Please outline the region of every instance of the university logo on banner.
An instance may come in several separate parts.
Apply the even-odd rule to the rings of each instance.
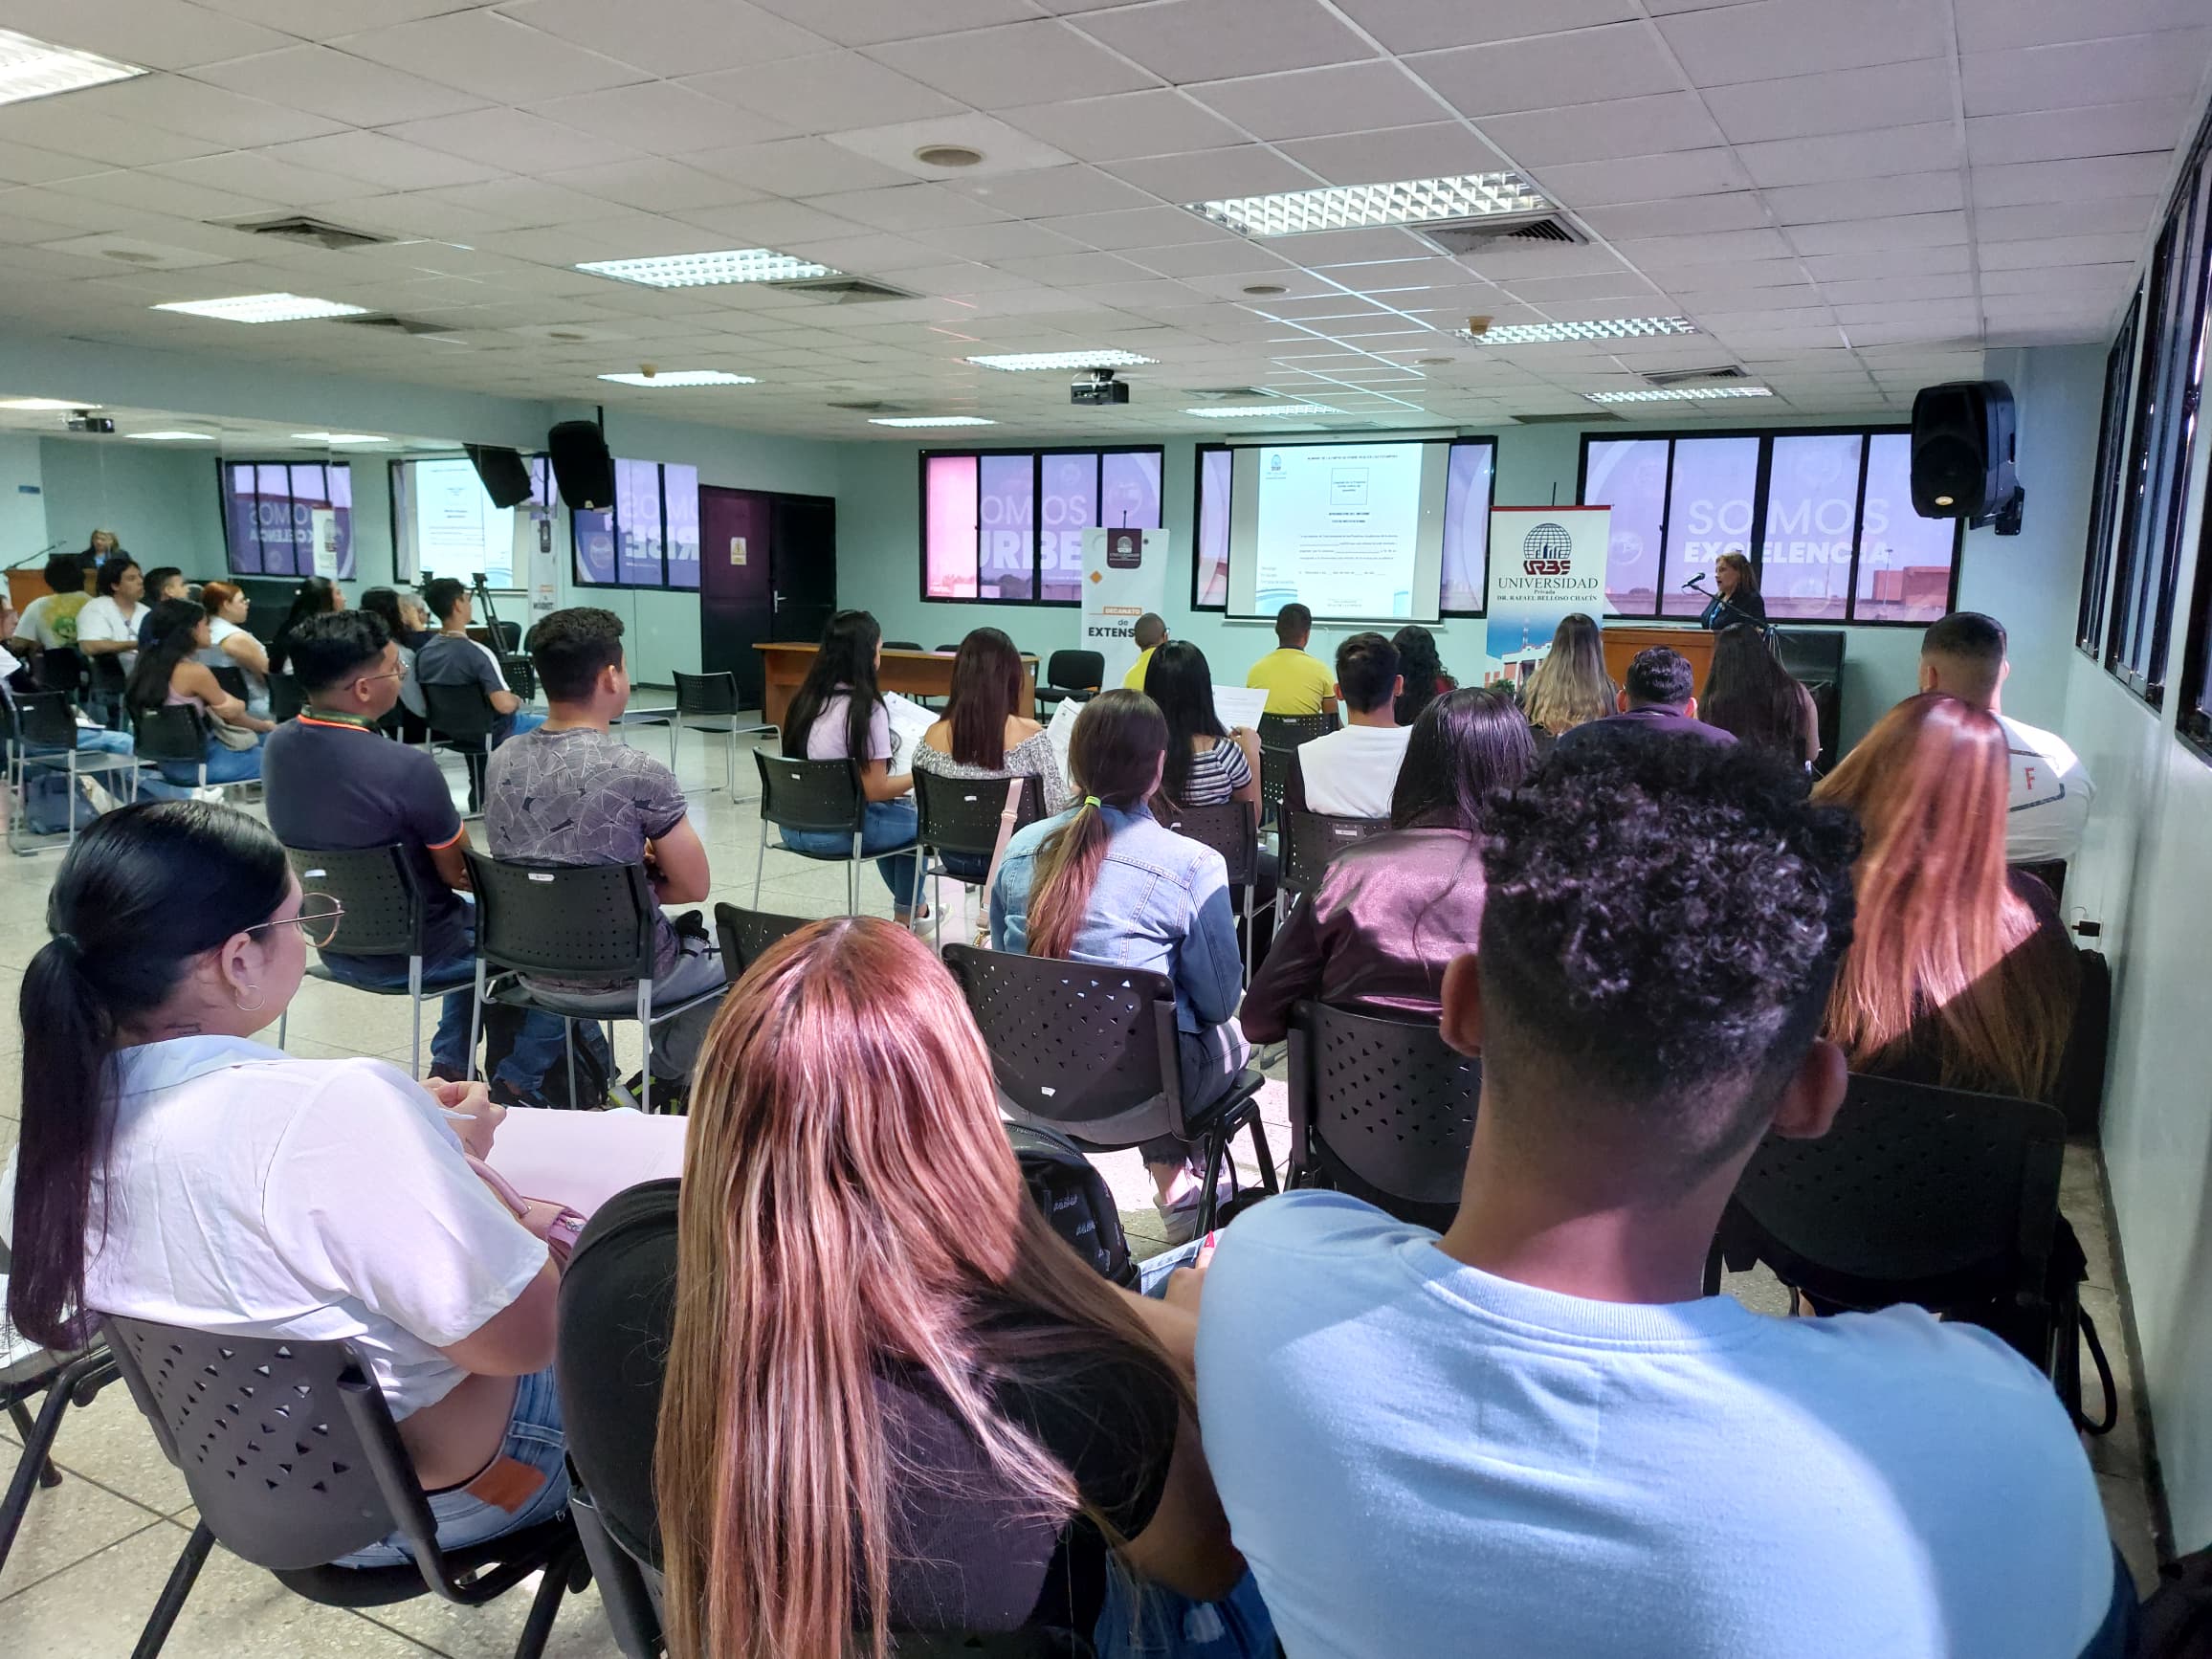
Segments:
[[[1491,519],[1488,616],[1483,683],[1522,683],[1548,653],[1560,619],[1578,610],[1601,619],[1605,609],[1605,579],[1610,523],[1609,507],[1493,508]]]

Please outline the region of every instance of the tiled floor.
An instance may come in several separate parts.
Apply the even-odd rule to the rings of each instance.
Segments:
[[[66,1420],[55,1458],[66,1475],[60,1488],[38,1493],[0,1581],[0,1659],[65,1652],[96,1659],[127,1654],[193,1519],[183,1478],[167,1464],[120,1385]],[[309,1653],[342,1659],[438,1653],[456,1659],[501,1659],[512,1652],[526,1609],[526,1589],[481,1610],[455,1609],[432,1598],[364,1614],[313,1606],[283,1591],[270,1576],[218,1550],[211,1556],[166,1649],[172,1659],[250,1659]],[[2115,1537],[2143,1583],[2156,1570],[2132,1376],[2128,1372],[2095,1153],[2076,1147],[2068,1152],[2063,1199],[2090,1260],[2085,1298],[2118,1374],[2123,1417],[2112,1435],[2088,1443]],[[678,769],[718,875],[713,899],[750,904],[761,823],[755,810],[724,793],[721,749],[694,736],[685,738]],[[309,982],[293,1005],[289,1045],[297,1051],[336,1055],[371,1052],[407,1062],[410,1029],[405,1003]],[[0,857],[0,993],[13,1002],[23,962],[44,939],[43,897],[59,857]],[[845,873],[771,850],[759,906],[797,917],[843,912]],[[1148,1180],[1134,1151],[1100,1159],[1139,1255],[1161,1248]],[[615,1652],[594,1593],[565,1606],[549,1651],[558,1659]],[[15,1023],[0,1027],[0,1156],[13,1145],[20,1081]],[[1763,1270],[1730,1279],[1726,1290],[1760,1312],[1784,1312],[1782,1290]],[[1289,1140],[1281,1065],[1273,1066],[1262,1109],[1278,1163]],[[865,910],[889,915],[886,886],[869,870],[861,884]],[[0,1472],[13,1470],[15,1435],[0,1425]],[[635,1068],[635,1031],[625,1026],[617,1033],[626,1071]],[[641,730],[634,741],[665,758],[666,734]],[[739,771],[741,793],[754,792],[749,761]]]

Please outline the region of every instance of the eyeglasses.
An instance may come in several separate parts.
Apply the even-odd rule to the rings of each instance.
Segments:
[[[242,930],[250,934],[276,927],[299,925],[304,939],[319,948],[326,947],[335,936],[344,912],[342,905],[328,894],[310,893],[303,896],[299,913],[293,918],[276,919]]]

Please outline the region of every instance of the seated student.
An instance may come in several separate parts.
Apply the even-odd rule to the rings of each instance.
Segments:
[[[1922,637],[1918,685],[1922,692],[1941,692],[1993,714],[2008,737],[2009,792],[2004,855],[2013,863],[2038,863],[2069,860],[2077,853],[2094,793],[2093,784],[2075,752],[2060,736],[2003,715],[2001,697],[2010,671],[2005,629],[1995,618],[1976,612],[1953,612],[1930,627]]]
[[[1395,703],[1404,687],[1396,652],[1387,638],[1377,632],[1362,632],[1348,637],[1337,650],[1337,679],[1349,720],[1343,728],[1299,744],[1285,792],[1286,808],[1341,817],[1378,819],[1389,816],[1396,783],[1411,729],[1396,722]]]
[[[1247,687],[1269,691],[1263,714],[1284,716],[1311,716],[1337,711],[1335,688],[1326,666],[1307,653],[1313,620],[1310,608],[1294,602],[1280,608],[1274,626],[1279,647],[1253,665],[1248,675]]]
[[[703,901],[712,886],[708,855],[687,815],[687,801],[674,774],[658,761],[610,735],[630,699],[621,618],[603,608],[579,607],[552,612],[532,630],[530,657],[552,710],[546,719],[494,751],[486,778],[486,834],[492,855],[502,860],[558,866],[646,863],[655,901],[654,1006],[686,1002],[724,983],[719,957],[702,934],[677,931],[659,907]],[[675,1086],[687,1080],[715,1006],[707,1003],[653,1028],[653,1073],[658,1082]],[[532,975],[530,985],[578,1006],[616,1015],[635,1009],[634,992],[552,975]]]
[[[311,576],[301,582],[285,615],[271,642],[266,653],[273,672],[287,672],[288,643],[291,632],[309,618],[347,608],[345,591],[328,577]]]
[[[1854,811],[1867,838],[1855,869],[1859,923],[1830,1000],[1825,1035],[1844,1049],[1853,1070],[2055,1103],[2101,1081],[2078,1073],[2103,1056],[2068,1054],[2079,984],[2079,961],[2048,889],[2033,875],[2005,867],[2008,734],[1994,716],[1940,693],[1922,693],[1891,709],[1815,789],[1815,798]]]
[[[1303,999],[1384,1017],[1435,1020],[1439,1013],[1442,979],[1449,962],[1475,950],[1485,894],[1479,839],[1491,796],[1516,787],[1536,764],[1531,729],[1507,687],[1458,689],[1431,701],[1412,728],[1391,803],[1391,830],[1346,848],[1332,860],[1317,890],[1294,910],[1245,995],[1238,1024],[1254,1044],[1285,1040],[1294,1005]]]
[[[96,578],[96,595],[77,612],[77,648],[92,668],[93,692],[88,699],[104,719],[115,716],[115,685],[134,673],[139,657],[139,630],[146,608],[142,603],[144,592],[144,574],[135,561],[120,553],[103,563]]]
[[[993,949],[1152,971],[1170,977],[1176,989],[1180,1080],[1185,1107],[1194,1112],[1223,1096],[1250,1056],[1250,1048],[1232,1019],[1243,979],[1224,860],[1219,852],[1165,830],[1147,808],[1162,779],[1169,733],[1157,705],[1140,694],[1116,688],[1087,702],[1073,734],[1069,763],[1080,804],[1017,832],[1008,845],[989,904]],[[1182,1243],[1195,1230],[1204,1171],[1193,1143],[1163,1136],[1141,1144],[1169,1242]]]
[[[270,720],[253,714],[244,702],[228,692],[196,655],[210,645],[210,620],[201,605],[186,600],[166,600],[154,608],[154,643],[138,656],[125,692],[127,707],[135,713],[179,704],[195,707],[205,719],[203,767],[208,785],[255,780],[262,774],[260,737],[276,729]],[[182,761],[164,761],[160,768],[166,781],[177,785],[198,785],[203,766]]]
[[[453,1549],[552,1519],[568,1498],[552,1361],[557,1277],[542,1235],[556,1214],[537,1207],[522,1224],[463,1161],[489,1152],[497,1120],[481,1085],[417,1084],[381,1059],[299,1059],[249,1040],[285,1011],[306,968],[306,940],[331,925],[327,900],[304,899],[276,836],[247,814],[197,802],[124,806],[81,831],[61,864],[48,905],[49,939],[25,969],[22,1116],[13,1177],[8,1316],[32,1339],[64,1350],[89,1338],[96,1316],[112,1315],[254,1338],[352,1341],[368,1366],[430,1499],[440,1543]],[[402,1566],[411,1559],[397,1533],[339,1564]]]
[[[1433,633],[1425,627],[1408,624],[1392,636],[1391,643],[1399,655],[1401,675],[1405,685],[1393,703],[1397,723],[1411,727],[1428,703],[1457,688],[1457,680],[1445,671]]]
[[[165,600],[188,598],[187,582],[180,568],[164,566],[147,571],[144,576],[144,593],[137,627],[136,644],[142,651],[151,644],[152,608]]]
[[[1782,667],[1772,638],[1761,629],[1739,624],[1722,628],[1716,636],[1701,711],[1702,722],[1734,736],[1738,741],[1778,753],[1808,768],[1818,760],[1821,749],[1817,709],[1809,690]]]
[[[1447,971],[1444,1036],[1483,1062],[1482,1092],[1458,1218],[1441,1238],[1341,1194],[1296,1192],[1261,1205],[1230,1225],[1204,1279],[1198,1360],[1205,1446],[1230,1520],[1291,1654],[1663,1659],[2071,1659],[2108,1634],[2123,1593],[2091,1470],[2050,1382],[1991,1334],[1908,1307],[1822,1320],[1769,1317],[1700,1290],[1710,1240],[1740,1171],[1766,1132],[1818,1137],[1844,1101],[1845,1056],[1816,1035],[1839,957],[1851,937],[1854,830],[1845,813],[1806,805],[1802,771],[1756,750],[1629,736],[1568,748],[1491,811],[1479,955]]]
[[[1544,735],[1537,740],[1540,753],[1547,753],[1551,741],[1577,726],[1617,712],[1617,691],[1604,666],[1601,629],[1587,613],[1572,612],[1559,621],[1550,650],[1521,688],[1521,704],[1532,725]]]
[[[1574,727],[1559,741],[1564,744],[1596,733],[1610,733],[1625,729],[1645,730],[1719,744],[1736,743],[1735,735],[1699,720],[1692,668],[1687,659],[1668,646],[1655,646],[1645,649],[1631,661],[1617,697],[1617,713]]]
[[[830,617],[809,670],[788,706],[781,740],[785,756],[813,760],[852,759],[858,763],[865,802],[863,856],[872,856],[892,896],[896,915],[901,922],[911,921],[917,896],[918,856],[914,852],[889,852],[886,849],[912,846],[918,827],[910,773],[891,773],[889,763],[894,751],[887,710],[876,687],[882,647],[880,629],[871,612],[842,609]],[[819,855],[851,857],[852,836],[835,831],[803,831],[785,829],[780,832],[786,848]]]
[[[1045,727],[1026,714],[1023,666],[1018,649],[1003,630],[985,627],[969,631],[957,652],[944,716],[923,733],[914,760],[914,770],[951,780],[1025,779],[1025,790],[1043,813],[1063,809],[1070,795]],[[948,852],[941,855],[945,867],[964,883],[981,883],[988,874],[988,856]]]
[[[479,689],[495,713],[491,740],[494,748],[542,723],[546,717],[523,708],[522,699],[507,687],[497,657],[487,645],[470,638],[466,631],[473,619],[473,597],[462,584],[451,578],[432,581],[425,589],[425,598],[440,623],[440,631],[415,652],[414,679],[419,686],[451,687],[474,686]]]
[[[59,554],[47,560],[43,575],[50,591],[32,600],[22,610],[11,645],[20,653],[25,643],[46,650],[76,648],[77,616],[91,598],[84,588],[77,554]]]
[[[1133,629],[1133,638],[1139,649],[1138,659],[1122,679],[1124,689],[1144,691],[1146,675],[1153,653],[1169,636],[1164,620],[1156,613],[1146,612],[1139,616]]]
[[[1143,691],[1159,707],[1168,726],[1167,759],[1155,813],[1167,822],[1179,808],[1210,807],[1236,800],[1252,806],[1256,819],[1261,807],[1260,757],[1257,736],[1247,728],[1226,728],[1218,715],[1208,662],[1201,649],[1191,642],[1165,642],[1153,653]],[[1252,941],[1255,960],[1264,959],[1271,946],[1274,923],[1272,906],[1280,880],[1276,853],[1259,847],[1253,898],[1259,932]],[[1244,916],[1242,888],[1232,893],[1232,902],[1243,924],[1255,925]]]
[[[894,1630],[1069,1629],[1103,1655],[1272,1655],[1272,1630],[1231,1543],[1206,1472],[1188,1385],[1189,1315],[1113,1288],[1073,1252],[1029,1199],[1000,1123],[986,1056],[954,982],[925,943],[882,920],[835,918],[779,942],[738,982],[702,1054],[682,1183],[652,1183],[616,1197],[592,1224],[573,1261],[564,1317],[611,1338],[607,1362],[563,1374],[589,1467],[635,1469],[635,1480],[602,1475],[595,1494],[611,1530],[664,1563],[672,1654],[866,1654]]]
[[[196,659],[212,668],[234,667],[244,675],[248,687],[247,707],[255,715],[266,719],[270,712],[270,697],[267,682],[268,657],[263,644],[244,628],[251,602],[240,586],[217,580],[204,585],[199,601],[209,618],[210,646],[197,653]]]
[[[432,1077],[458,1081],[470,1075],[475,930],[471,909],[459,896],[469,884],[462,853],[469,841],[443,775],[431,756],[419,748],[382,741],[373,729],[398,695],[397,651],[379,617],[365,609],[322,613],[304,622],[292,632],[290,661],[308,704],[299,717],[275,729],[264,747],[265,811],[272,830],[286,847],[307,851],[345,851],[397,845],[412,870],[424,904],[423,984],[457,985],[445,999],[431,1046]],[[492,1080],[502,1104],[528,1100],[562,1051],[564,1026],[549,1014],[531,1013]],[[322,965],[342,983],[371,988],[405,987],[409,967],[406,958],[364,958],[321,952]]]
[[[363,592],[360,608],[380,617],[398,651],[401,672],[398,711],[393,720],[404,741],[422,742],[427,737],[427,706],[415,675],[416,641],[431,637],[413,626],[414,613],[394,588],[380,586]]]

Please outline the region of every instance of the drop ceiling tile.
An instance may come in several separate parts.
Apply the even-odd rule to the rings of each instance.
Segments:
[[[856,46],[1020,20],[1035,13],[1024,0],[930,0],[926,6],[917,6],[913,0],[757,0],[764,10],[789,19],[844,45]]]
[[[978,109],[1002,110],[1030,102],[1041,85],[1076,100],[1153,88],[1157,79],[1058,21],[1038,19],[958,33],[943,33],[869,48],[867,56]]]
[[[759,192],[726,179],[674,161],[648,158],[545,174],[545,182],[598,199],[600,203],[614,202],[654,212],[676,213],[697,209],[734,206],[761,199]]]
[[[497,168],[375,132],[350,131],[267,148],[264,153],[279,161],[371,183],[389,190],[412,190],[473,183],[499,175]]]
[[[1781,140],[1737,145],[1736,152],[1755,182],[1763,188],[1782,188],[1870,179],[1958,166],[1961,160],[1957,123],[1947,121],[1816,138]]]
[[[92,116],[116,118],[232,148],[244,148],[341,131],[341,122],[175,75],[156,75],[117,82],[72,96],[71,122]]]
[[[505,15],[559,38],[668,77],[758,65],[831,49],[835,43],[793,22],[739,0],[656,0],[650,6],[608,5],[605,0],[517,0],[498,9]]]
[[[1162,248],[1197,243],[1238,244],[1245,239],[1180,208],[1162,206],[1036,220],[1033,224],[1088,247],[1112,251]]]
[[[2007,116],[1970,117],[1966,122],[1968,154],[1976,166],[2123,154],[2151,150],[2170,151],[2179,144],[2191,110],[2188,100],[2163,99]]]
[[[651,82],[598,91],[530,104],[529,113],[658,155],[673,156],[787,137],[785,127],[695,89],[714,77],[701,77],[686,82]]]
[[[2072,0],[1955,0],[1959,48],[1969,54],[2089,40],[2201,26],[2206,16],[2199,0],[2108,0],[2090,8]]]
[[[0,108],[0,141],[21,141],[45,149],[114,166],[129,167],[187,159],[219,151],[224,145],[118,119],[88,116],[58,122],[41,100]]]
[[[2082,265],[2132,262],[2141,251],[2142,236],[2131,234],[2069,235],[1993,244],[1979,249],[1978,261],[1984,273],[2056,265]]]
[[[1129,255],[1137,264],[1161,276],[1182,278],[1235,275],[1252,281],[1272,281],[1289,269],[1284,261],[1262,247],[1241,237],[1232,240],[1135,250]]]
[[[1164,88],[1108,97],[1027,105],[1001,112],[1007,123],[1047,142],[1080,160],[1096,163],[1200,150],[1243,143],[1239,130],[1181,93]]]
[[[2189,97],[2198,86],[2212,31],[2201,29],[1967,55],[1961,65],[1966,113],[1972,117],[2039,112],[2104,103],[2119,96],[2142,99]]]
[[[1632,265],[1648,271],[1787,256],[1792,251],[1780,230],[1761,228],[1692,235],[1666,235],[1619,240],[1613,250]]]
[[[2146,195],[2132,197],[2103,197],[1978,208],[1975,220],[1976,238],[1982,244],[2072,234],[2123,233],[2145,236],[2161,216],[2163,197]]]
[[[1632,299],[1641,300],[1663,298],[1658,287],[1636,273],[1625,270],[1589,276],[1515,277],[1503,286],[1513,299],[1540,309],[1555,304],[1595,300]]]
[[[797,202],[765,201],[730,208],[690,210],[674,216],[723,239],[719,243],[703,242],[701,248],[761,246],[784,249],[797,240],[845,237],[861,233],[863,226]]]
[[[650,257],[711,251],[714,239],[697,227],[654,214],[614,214],[594,223],[498,233],[478,240],[484,251],[540,263],[573,266],[584,262],[633,257]],[[672,300],[672,293],[651,290],[630,290],[609,279],[594,303],[624,310],[651,310],[653,303]]]
[[[639,159],[639,152],[627,144],[515,109],[490,108],[398,124],[384,129],[389,136],[500,169],[526,156],[533,170],[551,171]]]
[[[1965,271],[1952,274],[1830,281],[1820,284],[1821,294],[1834,305],[1890,299],[1951,299],[1969,297],[1974,291],[1974,276]]]
[[[1077,283],[1145,279],[1153,275],[1138,264],[1107,253],[1082,252],[1073,254],[1023,256],[997,261],[998,268],[1048,286],[1072,286]]]
[[[10,0],[0,7],[0,27],[17,28],[38,39],[89,51],[118,60],[162,70],[182,70],[280,48],[291,43],[288,34],[182,0],[72,0],[61,9],[36,0]]]
[[[1174,84],[1192,84],[1374,57],[1372,49],[1316,0],[1155,0],[1150,3],[1087,14],[1079,23],[1083,31]]]
[[[1788,226],[1944,211],[1963,209],[1965,203],[1963,174],[1955,170],[1866,178],[1768,189],[1761,193],[1779,223]]]
[[[1009,220],[984,224],[911,232],[912,238],[952,258],[993,263],[1010,257],[1080,252],[1078,244],[1034,221]]]
[[[1949,33],[1942,12],[1919,0],[1760,0],[1755,3],[1664,17],[1659,30],[1695,83],[1707,87],[1896,63],[1910,59],[1940,57],[1949,52]]]
[[[1609,240],[1684,232],[1698,232],[1764,227],[1771,224],[1765,203],[1758,193],[1746,191],[1687,198],[1682,200],[1645,202],[1591,210],[1582,215],[1592,231]]]
[[[106,165],[87,158],[76,157],[11,142],[0,141],[0,181],[20,185],[43,185],[84,176],[101,169]]]
[[[1907,247],[1810,255],[1802,260],[1804,270],[1817,281],[1865,279],[1962,272],[1969,270],[1972,251],[1962,243],[1932,246]]]
[[[2020,269],[1988,271],[1981,277],[1982,294],[1993,296],[2043,295],[2058,297],[2071,294],[2106,305],[2132,289],[2135,268],[2133,263],[2119,262],[2096,265],[2033,266]]]
[[[1411,124],[1425,119],[1450,119],[1452,111],[1419,86],[1396,62],[1380,59],[1206,84],[1188,89],[1191,96],[1259,139],[1271,141],[1319,137]]]
[[[205,187],[145,171],[117,169],[70,182],[68,188],[73,196],[147,211],[172,213],[202,220],[220,221],[270,212],[281,205],[278,201]]]
[[[1704,96],[1728,141],[1737,144],[1863,131],[1950,120],[1954,112],[1948,66],[1939,60],[1917,60],[1889,66],[1778,78],[1708,90]]]
[[[896,186],[828,194],[810,199],[809,206],[861,225],[888,231],[921,230],[985,222],[1004,216],[995,208],[931,184],[910,182]]]
[[[799,197],[886,187],[907,182],[906,175],[821,138],[809,137],[763,142],[689,153],[683,158],[690,166],[772,194]]]
[[[1283,152],[1329,184],[1359,185],[1496,170],[1503,166],[1501,158],[1473,132],[1456,121],[1285,143],[1279,145]]]
[[[1478,120],[1502,114],[1555,109],[1566,104],[1626,100],[1671,93],[1682,88],[1683,77],[1648,23],[1612,24],[1559,33],[1413,55],[1406,65],[1467,116]]]
[[[2083,200],[2100,196],[2125,196],[2154,194],[2162,191],[2173,165],[2171,155],[2155,152],[2071,160],[2062,160],[1977,167],[1974,178],[1977,208]]]
[[[504,179],[419,192],[430,199],[467,211],[479,210],[520,221],[509,229],[587,223],[605,218],[609,211],[609,199],[541,179]],[[617,206],[655,210],[654,205],[635,197],[621,200]]]
[[[1316,187],[1324,181],[1267,147],[1252,144],[1208,150],[1182,157],[1161,157],[1107,164],[1102,170],[1163,200],[1182,202],[1223,199]]]
[[[1483,132],[1523,168],[1538,168],[1557,164],[1596,162],[1678,151],[1696,151],[1722,144],[1722,135],[1697,97],[1688,93],[1672,93],[1495,117],[1481,123]]]
[[[1655,202],[1747,189],[1754,181],[1729,149],[1716,147],[1666,154],[1641,155],[1618,160],[1552,164],[1532,170],[1536,183],[1553,200],[1575,211],[1625,203]]]
[[[486,99],[323,46],[299,45],[203,67],[190,77],[243,94],[267,98],[290,107],[360,127],[384,126],[482,108]]]
[[[1783,232],[1802,255],[1819,255],[1863,251],[1886,251],[1967,244],[1972,240],[1963,211],[1936,211],[1908,215],[1793,226]]]
[[[520,103],[639,83],[650,77],[635,66],[577,46],[489,10],[476,9],[391,25],[343,37],[338,44],[350,55],[457,87],[494,102]]]
[[[841,52],[784,60],[763,75],[746,69],[692,77],[682,83],[779,122],[785,132],[815,134],[956,115],[963,106],[940,93],[854,52]]]
[[[1629,20],[1640,14],[1634,0],[1548,0],[1541,8],[1532,8],[1523,0],[1338,0],[1344,12],[1394,53],[1406,54],[1501,40]]]
[[[1045,217],[1156,205],[1156,197],[1097,168],[1087,166],[1071,166],[956,184],[949,188],[1016,218]]]

